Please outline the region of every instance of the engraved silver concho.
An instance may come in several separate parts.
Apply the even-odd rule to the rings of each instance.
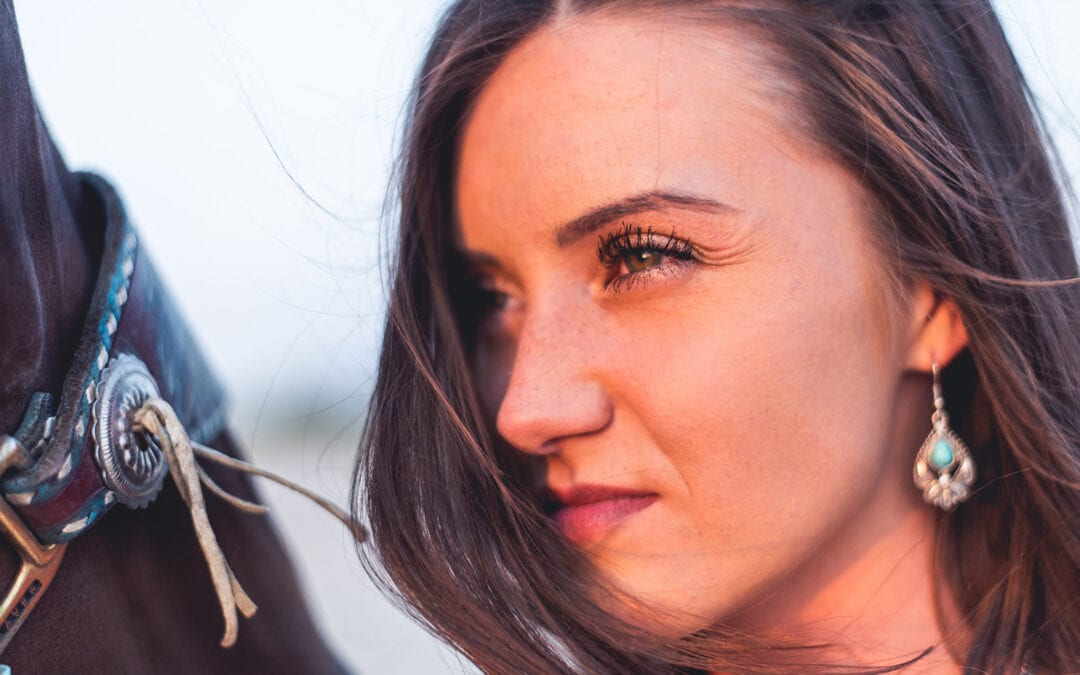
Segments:
[[[97,390],[97,398],[92,408],[92,430],[94,442],[94,454],[104,483],[115,494],[117,501],[131,508],[142,508],[152,502],[161,488],[169,467],[159,446],[149,434],[135,432],[133,428],[133,416],[147,400],[161,396],[156,383],[144,363],[133,355],[121,354],[111,360],[103,371]]]

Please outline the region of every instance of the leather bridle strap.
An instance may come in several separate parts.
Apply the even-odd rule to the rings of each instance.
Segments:
[[[141,402],[154,396],[169,401],[195,441],[209,442],[225,429],[224,393],[207,366],[148,258],[140,249],[118,195],[107,182],[91,174],[76,174],[89,211],[101,216],[86,223],[85,237],[99,239],[101,252],[95,285],[74,358],[59,393],[39,392],[30,395],[21,427],[0,437],[0,532],[20,557],[19,571],[0,608],[0,652],[23,622],[55,574],[67,544],[119,503],[132,508],[143,508],[155,498],[169,467],[126,426]]]
[[[58,406],[47,392],[32,394],[20,429],[0,438],[0,532],[21,558],[19,571],[0,604],[0,653],[8,644],[53,579],[68,544],[118,503],[131,508],[145,508],[155,499],[170,474],[188,507],[222,607],[226,625],[222,646],[231,646],[237,638],[237,611],[248,617],[256,610],[225,561],[206,514],[202,487],[244,511],[264,514],[266,508],[224,492],[196,462],[196,457],[271,479],[310,498],[343,522],[360,542],[367,532],[340,509],[301,487],[203,445],[223,431],[224,398],[147,259],[138,253],[135,235],[112,188],[95,176],[82,174],[86,190],[98,194],[105,218],[104,251],[95,291],[73,367],[68,372]]]

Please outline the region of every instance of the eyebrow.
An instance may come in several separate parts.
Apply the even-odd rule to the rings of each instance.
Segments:
[[[648,191],[600,206],[561,225],[555,230],[555,241],[560,248],[567,247],[615,220],[642,213],[662,211],[672,208],[678,208],[720,215],[736,213],[738,209],[713,199],[682,192],[658,191]]]

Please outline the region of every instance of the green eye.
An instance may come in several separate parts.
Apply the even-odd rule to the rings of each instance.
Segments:
[[[659,265],[663,259],[663,255],[657,251],[646,249],[638,249],[626,253],[623,257],[623,262],[630,273],[637,272],[646,270]]]
[[[695,247],[687,240],[676,236],[674,229],[668,234],[664,235],[625,223],[620,229],[599,239],[596,255],[607,279],[604,287],[615,291],[629,289],[634,283],[647,281],[653,277],[669,272],[674,273],[682,266],[696,262]]]

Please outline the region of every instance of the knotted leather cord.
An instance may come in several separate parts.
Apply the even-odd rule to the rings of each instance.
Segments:
[[[347,527],[357,542],[364,542],[368,535],[366,529],[346,512],[335,504],[297,484],[273,473],[227,455],[207,446],[192,441],[191,444],[195,454],[201,458],[236,470],[266,478],[308,498],[332,515]],[[242,500],[224,491],[211,480],[200,468],[208,487],[216,494],[231,502],[235,500],[244,504],[257,507],[264,513],[267,507]]]
[[[159,443],[168,463],[170,473],[191,514],[197,538],[206,559],[225,622],[225,632],[221,642],[222,647],[231,647],[236,641],[238,629],[237,609],[247,618],[253,616],[257,608],[236,579],[224,557],[209,521],[201,488],[201,477],[187,434],[171,406],[163,400],[153,399],[145,403],[135,416],[134,421]]]
[[[197,538],[206,560],[225,623],[225,631],[220,645],[230,647],[236,642],[238,629],[237,611],[250,619],[258,608],[241,586],[225,559],[209,521],[201,487],[205,485],[210,491],[232,505],[248,513],[266,513],[266,507],[240,498],[227,492],[215,483],[196,461],[196,456],[244,472],[268,478],[309,498],[344,523],[357,541],[365,541],[367,531],[340,508],[297,484],[190,440],[187,433],[172,407],[163,399],[150,399],[134,415],[135,428],[148,434],[159,444],[168,463],[170,473],[183,500],[190,510]]]

